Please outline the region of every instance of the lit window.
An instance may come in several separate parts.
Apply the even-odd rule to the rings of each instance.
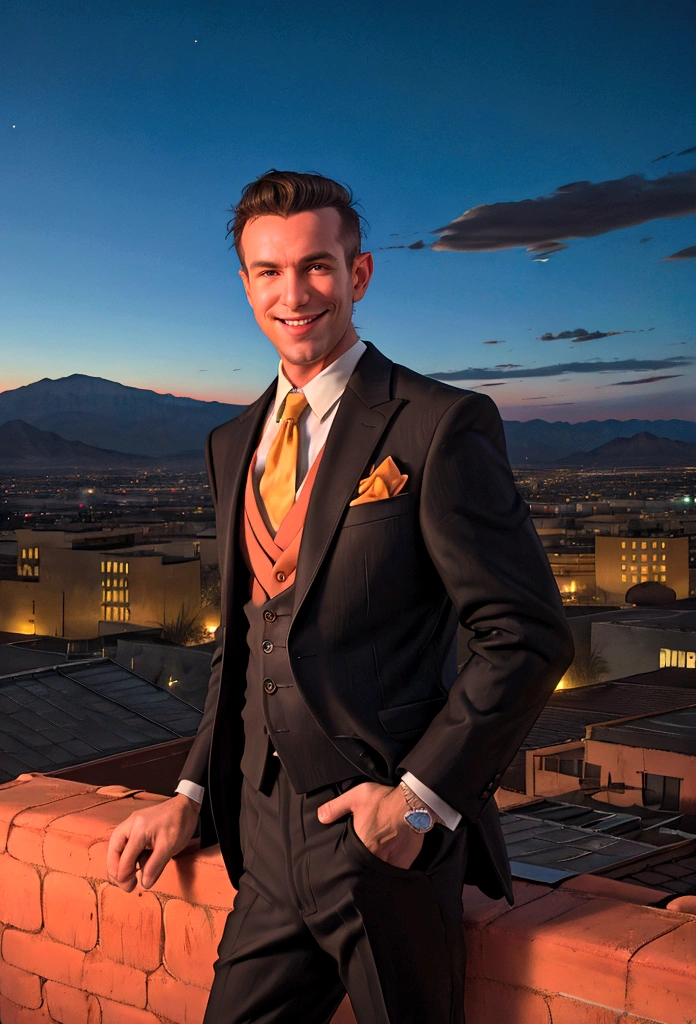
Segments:
[[[641,557],[641,561],[643,562],[647,562],[648,558],[649,557],[645,554],[642,554]]]
[[[111,590],[107,590],[106,594],[106,598],[107,602],[111,602],[112,598],[112,592]]]
[[[102,603],[104,603],[106,599],[106,591],[103,587],[102,589],[102,595],[101,599]]]
[[[653,577],[653,581],[657,582],[659,579],[658,575],[656,574],[654,574]]]
[[[648,573],[648,566],[641,566],[641,575],[647,575]]]
[[[631,548],[635,550],[637,546],[637,545],[636,541],[632,541],[631,544]]]
[[[128,589],[129,585],[129,582],[126,578],[124,581],[124,588]]]
[[[632,583],[634,583],[634,584],[638,582],[638,577],[635,575],[633,575],[632,578]]]
[[[119,573],[123,573],[124,571],[124,564],[125,563],[121,562],[119,564]]]
[[[106,566],[106,571],[110,574],[112,569],[112,565],[111,561],[107,561]]]
[[[662,541],[660,545],[662,550],[666,548],[666,542],[664,541]]]
[[[119,580],[119,588],[123,589],[124,585],[124,580],[125,579],[121,578]]]
[[[662,562],[666,562],[666,555],[664,554],[661,555],[661,560]]]
[[[652,560],[653,562],[657,562],[658,557],[657,554],[653,554],[652,556]]]
[[[27,550],[24,548],[23,547],[21,556],[23,560],[27,558]]]
[[[625,583],[627,582],[627,576],[624,572],[624,574],[622,574],[621,579],[622,582]]]
[[[125,572],[127,575],[129,572],[129,563],[126,562],[124,566]]]
[[[128,608],[125,608],[125,617],[126,621],[130,621],[130,608],[126,607]]]
[[[652,548],[655,549],[656,549],[658,545],[657,546],[657,541],[653,541],[652,544]]]
[[[648,546],[646,541],[642,541],[644,542],[641,542],[641,549],[645,550],[647,547]]]
[[[119,593],[118,599],[119,603],[124,603],[124,592],[121,590]]]
[[[666,575],[664,574],[663,573],[660,577],[660,582],[666,583]]]
[[[627,542],[623,541],[621,543],[621,548],[624,549],[626,548],[626,543]]]
[[[101,561],[100,566],[100,570],[103,575],[106,571],[106,565],[105,561]]]

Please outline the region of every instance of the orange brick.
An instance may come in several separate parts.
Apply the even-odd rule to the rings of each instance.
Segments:
[[[45,927],[47,932],[53,939],[85,951],[92,949],[96,945],[98,934],[97,905],[95,892],[87,880],[76,876],[50,870],[44,879],[43,892],[43,906]]]
[[[38,931],[42,926],[41,904],[41,880],[36,868],[15,859],[6,853],[0,855],[0,921],[27,931]]]
[[[101,1008],[96,997],[80,989],[74,988],[52,981],[46,981],[44,988],[44,994],[51,1018],[60,1024],[100,1024],[101,1016]]]
[[[82,986],[86,991],[134,1006],[144,1008],[146,1004],[146,977],[145,973],[106,957],[97,949],[85,955]]]
[[[463,912],[463,923],[467,952],[467,977],[482,976],[482,931],[492,921],[513,910],[505,899],[493,900],[486,896],[476,886],[464,885],[462,894]],[[548,886],[519,882],[514,882],[515,907],[519,907],[538,899],[552,891]]]
[[[218,845],[201,850],[197,849],[183,853],[168,863],[151,891],[181,898],[192,903],[229,910],[232,908],[235,892],[229,880]]]
[[[127,893],[114,885],[107,883],[100,887],[99,903],[100,907],[100,947],[105,956],[138,969],[149,972],[158,968],[161,963],[162,911],[159,901],[154,894],[138,888],[131,893]]]
[[[86,876],[97,881],[108,879],[106,860],[109,843],[107,841],[98,841],[91,844],[88,848],[87,855],[88,859],[86,871]]]
[[[45,1003],[41,1008],[35,1009],[22,1007],[10,1000],[0,995],[0,1021],[4,1024],[53,1024],[50,1018]]]
[[[662,910],[600,899],[592,899],[544,921],[534,919],[534,911],[540,912],[545,904],[561,906],[563,900],[576,896],[569,891],[558,891],[492,923],[484,932],[484,969],[487,977],[506,983],[548,992],[558,992],[620,1011],[624,1010],[628,961],[634,952],[651,940],[673,929],[678,921],[678,916]]]
[[[217,950],[228,914],[224,911],[215,911],[195,906],[174,898],[167,901],[164,910],[164,928],[165,932],[164,963],[169,974],[183,982],[209,988],[213,980],[213,964],[217,955]]]
[[[41,1006],[42,1000],[40,978],[36,975],[22,970],[0,960],[0,994],[21,1006],[31,1008],[37,1008]]]
[[[467,1024],[551,1024],[552,1019],[544,996],[540,993],[527,989],[479,979],[473,979],[467,982],[465,990],[465,1008]]]
[[[82,981],[82,972],[85,954],[81,951],[54,941],[43,933],[33,934],[7,928],[2,935],[2,956],[8,963],[51,980],[59,981],[79,988]]]
[[[82,793],[92,792],[95,787],[65,780],[49,778],[44,776],[27,774],[12,783],[0,787],[0,853],[5,851],[9,827],[15,816],[28,808],[47,804],[60,799]]]
[[[70,795],[41,806],[28,808],[20,812],[14,817],[7,842],[7,850],[14,856],[32,863],[43,864],[43,845],[46,829],[52,823],[73,813],[107,802],[109,798],[90,792],[81,794]]]
[[[100,1001],[102,1009],[102,1024],[159,1024],[162,1019],[151,1012],[101,998]]]
[[[44,863],[53,869],[86,876],[90,869],[89,849],[97,842],[108,840],[113,828],[128,817],[132,811],[148,806],[147,802],[141,801],[136,802],[133,798],[113,799],[106,798],[105,802],[62,817],[47,826],[44,841]]]
[[[559,889],[569,889],[573,891],[606,898],[626,903],[632,903],[646,906],[658,903],[666,896],[664,891],[624,882],[619,880],[591,874],[583,874],[567,880],[560,885]]]
[[[333,1018],[332,1019],[331,1024],[356,1024],[356,1019],[348,996],[346,996],[341,1003]]]
[[[553,1024],[629,1024],[625,1015],[598,1005],[557,994],[548,994],[546,997]]]
[[[208,998],[208,991],[204,989],[182,983],[171,977],[165,969],[163,966],[148,978],[148,1007],[157,1015],[166,1017],[177,1024],[201,1024]]]
[[[635,1014],[662,1021],[666,1024],[679,1024],[696,1019],[696,976],[693,969],[696,959],[696,922],[674,914],[675,921],[688,922],[646,945],[635,954],[629,965],[626,1009]]]

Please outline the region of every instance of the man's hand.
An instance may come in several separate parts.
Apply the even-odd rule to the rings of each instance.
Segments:
[[[127,892],[132,892],[136,885],[136,870],[139,857],[146,850],[149,854],[142,868],[141,885],[147,890],[155,883],[169,859],[187,847],[194,833],[200,812],[200,805],[182,794],[178,794],[169,800],[133,813],[115,829],[111,837],[107,854],[107,872],[109,880]]]
[[[393,787],[367,782],[358,785],[318,808],[318,818],[324,824],[329,824],[352,812],[355,832],[366,848],[380,859],[392,865],[406,869],[410,868],[421,850],[424,836],[414,832],[403,818],[409,808],[400,786]]]

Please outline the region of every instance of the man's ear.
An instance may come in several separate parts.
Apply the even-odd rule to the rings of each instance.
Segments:
[[[372,253],[371,252],[361,253],[355,258],[352,269],[353,297],[353,302],[358,302],[363,298],[368,286],[374,270],[374,266]]]
[[[240,277],[241,277],[247,299],[250,305],[252,305],[250,294],[250,287],[248,275],[246,271],[242,267],[238,272]]]

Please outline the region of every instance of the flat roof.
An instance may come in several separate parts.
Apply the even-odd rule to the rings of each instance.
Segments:
[[[588,738],[619,744],[680,753],[696,757],[696,706],[667,711],[663,713],[638,717],[615,723],[604,723],[591,726]]]
[[[0,782],[9,781],[25,771],[52,772],[123,752],[134,750],[192,735],[196,732],[201,718],[199,711],[176,696],[108,659],[98,658],[0,677]]]

